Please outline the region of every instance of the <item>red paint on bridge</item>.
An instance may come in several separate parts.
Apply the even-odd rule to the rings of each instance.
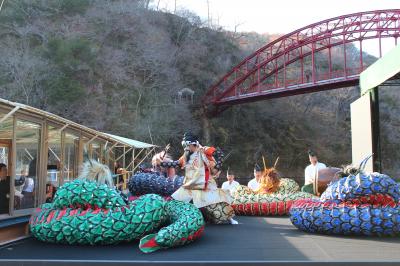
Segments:
[[[378,50],[382,57],[382,48],[381,39],[386,38],[394,38],[394,45],[397,45],[397,40],[400,35],[400,9],[391,9],[357,13],[328,19],[302,28],[283,36],[261,48],[246,58],[209,89],[203,99],[203,104],[207,106],[211,105],[222,110],[228,106],[236,104],[272,98],[283,97],[311,92],[341,88],[357,85],[360,73],[368,66],[363,59],[363,41],[371,39],[378,39]],[[356,64],[349,57],[349,43],[358,43],[359,55]],[[339,66],[332,58],[332,49],[336,49],[335,56],[341,46],[341,58]],[[323,56],[327,59],[322,62],[328,65],[323,73],[318,66],[318,56]]]

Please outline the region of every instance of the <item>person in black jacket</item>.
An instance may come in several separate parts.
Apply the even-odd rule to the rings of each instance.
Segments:
[[[11,177],[6,173],[8,173],[6,164],[2,163],[0,163],[0,214],[5,214],[9,213],[9,209],[10,187],[10,183]],[[21,176],[20,178],[15,180],[14,185],[15,187],[23,185],[25,181],[25,177]],[[18,203],[20,199],[20,198],[15,195],[16,201],[15,205],[16,207]]]
[[[4,163],[0,163],[0,214],[4,214],[9,212],[9,206],[10,178],[7,174],[7,167]]]

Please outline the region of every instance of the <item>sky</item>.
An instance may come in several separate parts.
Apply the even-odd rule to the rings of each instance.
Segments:
[[[174,11],[176,1],[177,10],[186,9],[198,14],[202,19],[207,20],[208,15],[207,2],[209,3],[210,15],[214,23],[218,24],[228,30],[233,30],[236,24],[238,31],[254,31],[260,33],[281,33],[285,34],[307,25],[323,20],[343,15],[364,11],[368,11],[386,9],[400,9],[400,0],[332,0],[328,1],[324,0],[273,0],[153,0],[154,5],[159,4],[159,9]],[[373,48],[377,45],[369,45],[372,47],[365,47],[366,51],[376,55],[377,51]],[[394,46],[394,40],[389,40],[382,46],[389,48]]]

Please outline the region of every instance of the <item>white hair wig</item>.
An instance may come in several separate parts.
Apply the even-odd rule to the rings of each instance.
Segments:
[[[80,179],[84,179],[96,181],[99,184],[105,184],[110,187],[114,187],[112,176],[111,172],[108,166],[100,163],[94,160],[89,160],[84,162],[82,167],[81,172],[78,178]]]

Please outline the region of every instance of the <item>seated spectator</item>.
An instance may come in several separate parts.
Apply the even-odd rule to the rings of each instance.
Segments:
[[[25,179],[25,181],[24,185],[22,189],[22,193],[24,196],[23,201],[22,199],[21,209],[32,208],[34,207],[35,201],[35,180],[37,175],[36,170],[36,166],[37,162],[36,158],[30,162],[29,166],[28,175]]]
[[[226,181],[223,183],[221,188],[224,190],[228,190],[231,194],[236,190],[236,188],[240,186],[240,184],[236,181],[234,180],[235,176],[235,174],[231,171],[227,171],[227,181]]]
[[[257,191],[259,189],[260,183],[259,183],[262,176],[262,172],[261,168],[257,163],[254,168],[254,178],[252,179],[248,182],[248,187],[254,191]]]
[[[316,177],[319,170],[326,168],[325,164],[318,161],[317,155],[313,152],[308,150],[308,154],[310,163],[305,169],[305,183],[303,187],[302,186],[301,191],[306,192],[313,194],[315,193],[314,188],[314,184],[316,181]]]

